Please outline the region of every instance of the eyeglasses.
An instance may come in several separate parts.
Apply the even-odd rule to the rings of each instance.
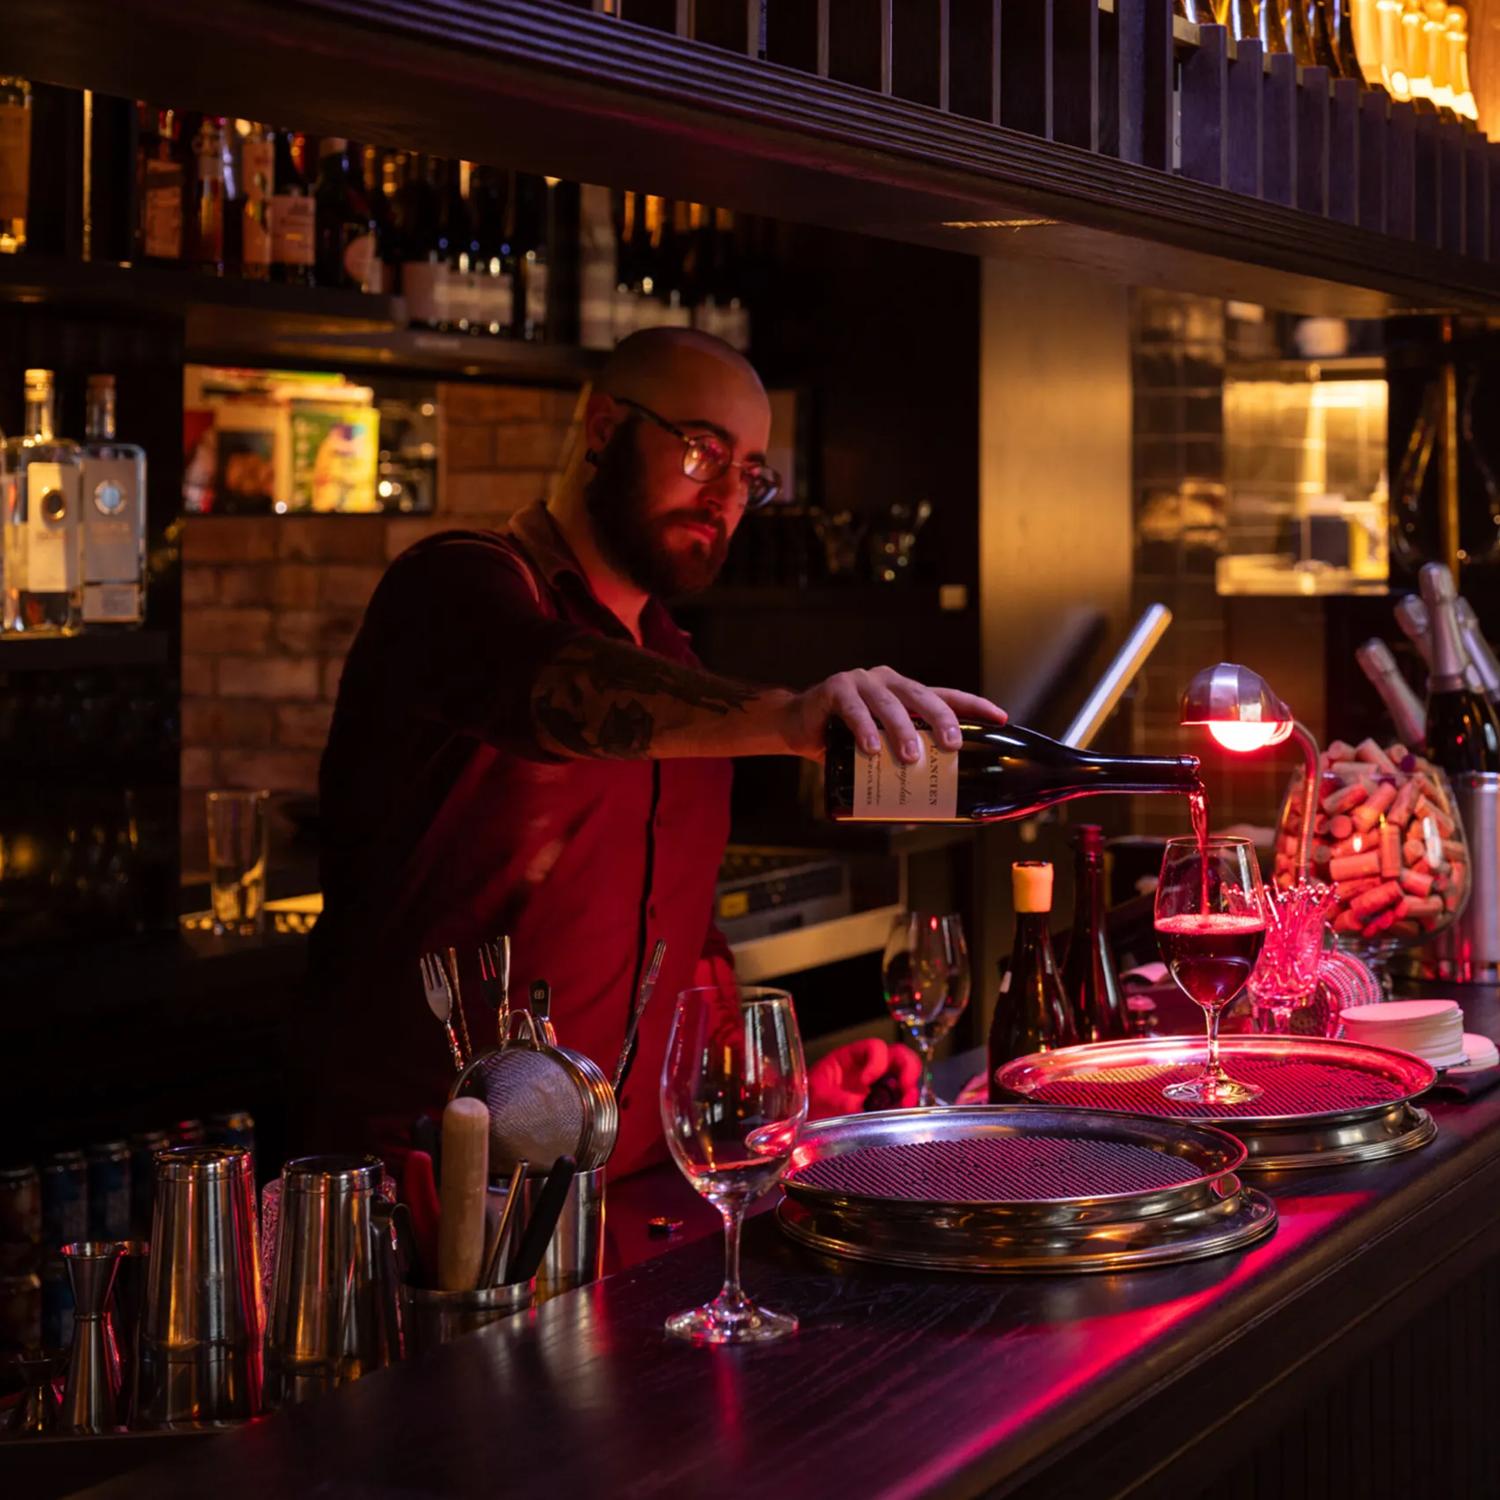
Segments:
[[[680,440],[683,445],[683,474],[703,485],[721,478],[730,468],[740,469],[746,484],[746,509],[756,509],[772,501],[781,490],[782,480],[778,472],[766,464],[734,460],[730,445],[717,435],[709,432],[691,433],[665,419],[656,412],[629,398],[615,397],[618,402],[640,414]]]

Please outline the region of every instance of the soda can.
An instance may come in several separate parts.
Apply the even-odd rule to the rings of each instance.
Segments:
[[[17,1353],[40,1348],[42,1341],[42,1285],[40,1277],[33,1270],[15,1274],[0,1275],[0,1352]]]
[[[0,1168],[0,1276],[33,1271],[36,1265],[42,1235],[40,1178],[35,1166],[27,1165]]]
[[[41,1186],[42,1241],[45,1249],[55,1252],[64,1244],[87,1238],[88,1225],[86,1160],[81,1150],[67,1150],[54,1153],[44,1160],[40,1174]]]
[[[243,1110],[211,1115],[208,1124],[208,1140],[216,1145],[245,1147],[253,1157],[255,1145],[255,1123],[251,1114]]]
[[[131,1157],[132,1239],[149,1240],[151,1235],[155,1177],[155,1155],[172,1144],[168,1131],[156,1129],[134,1133],[130,1138]]]
[[[94,1240],[122,1241],[131,1238],[132,1188],[132,1166],[130,1149],[125,1141],[117,1140],[91,1145],[86,1152],[87,1172],[89,1238]]]
[[[64,1263],[60,1257],[52,1257],[45,1261],[41,1275],[41,1344],[44,1350],[55,1351],[70,1349],[72,1343],[74,1319],[74,1299],[71,1285]]]
[[[208,1141],[203,1121],[196,1119],[185,1119],[176,1123],[171,1132],[171,1145],[175,1147],[204,1145]]]

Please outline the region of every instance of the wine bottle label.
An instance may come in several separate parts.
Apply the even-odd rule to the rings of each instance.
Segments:
[[[446,276],[446,267],[431,261],[408,261],[402,266],[401,289],[406,303],[408,319],[413,323],[430,325],[438,322],[439,284]]]
[[[315,263],[315,201],[309,196],[298,194],[276,194],[271,201],[272,258],[279,264],[309,267]]]
[[[31,126],[31,110],[20,105],[2,105],[0,109],[0,219],[23,218],[27,215]]]
[[[923,755],[912,765],[893,758],[883,741],[881,749],[875,753],[856,752],[852,816],[859,819],[903,822],[952,820],[956,817],[959,753],[936,748],[928,731],[918,730]]]
[[[144,251],[147,256],[162,259],[179,259],[182,254],[183,232],[182,169],[176,162],[151,158],[146,162],[144,204]]]
[[[525,287],[525,315],[527,324],[542,328],[547,323],[548,311],[549,267],[544,263],[537,261],[528,261],[526,266]]]
[[[375,238],[372,232],[366,231],[353,233],[344,246],[342,262],[345,275],[352,287],[362,290],[370,290],[371,269],[375,262]]]
[[[56,463],[32,462],[25,470],[27,506],[27,552],[25,577],[20,586],[34,593],[63,593],[77,588],[79,567],[77,485],[77,470]]]

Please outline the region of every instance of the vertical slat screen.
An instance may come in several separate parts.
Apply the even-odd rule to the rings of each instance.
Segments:
[[[1228,30],[1222,26],[1201,26],[1199,47],[1183,64],[1181,72],[1182,175],[1212,186],[1224,186],[1227,175],[1227,146]]]
[[[1389,141],[1389,96],[1378,90],[1370,90],[1362,96],[1360,102],[1360,142],[1358,218],[1359,227],[1383,234],[1387,226],[1387,157]]]
[[[1331,218],[1350,225],[1358,222],[1360,182],[1360,83],[1353,79],[1336,79],[1333,84],[1329,136],[1328,214]]]
[[[1329,167],[1328,158],[1329,110],[1330,102],[1328,69],[1320,67],[1303,68],[1297,115],[1297,193],[1296,206],[1304,211],[1320,215],[1327,213]]]
[[[1234,192],[1260,198],[1263,190],[1263,149],[1264,73],[1261,44],[1257,41],[1238,42],[1236,58],[1229,70],[1227,115],[1228,135],[1228,176],[1226,185]]]

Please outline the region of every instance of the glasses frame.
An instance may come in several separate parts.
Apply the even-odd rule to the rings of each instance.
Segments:
[[[740,470],[746,480],[744,510],[758,510],[775,500],[781,491],[783,481],[779,471],[766,464],[736,460],[724,440],[711,432],[696,436],[630,397],[611,396],[613,400],[646,418],[681,441],[683,445],[683,474],[701,485],[712,483],[733,468]],[[710,473],[695,472],[694,452],[703,455]],[[764,492],[756,495],[757,482],[767,485]]]

